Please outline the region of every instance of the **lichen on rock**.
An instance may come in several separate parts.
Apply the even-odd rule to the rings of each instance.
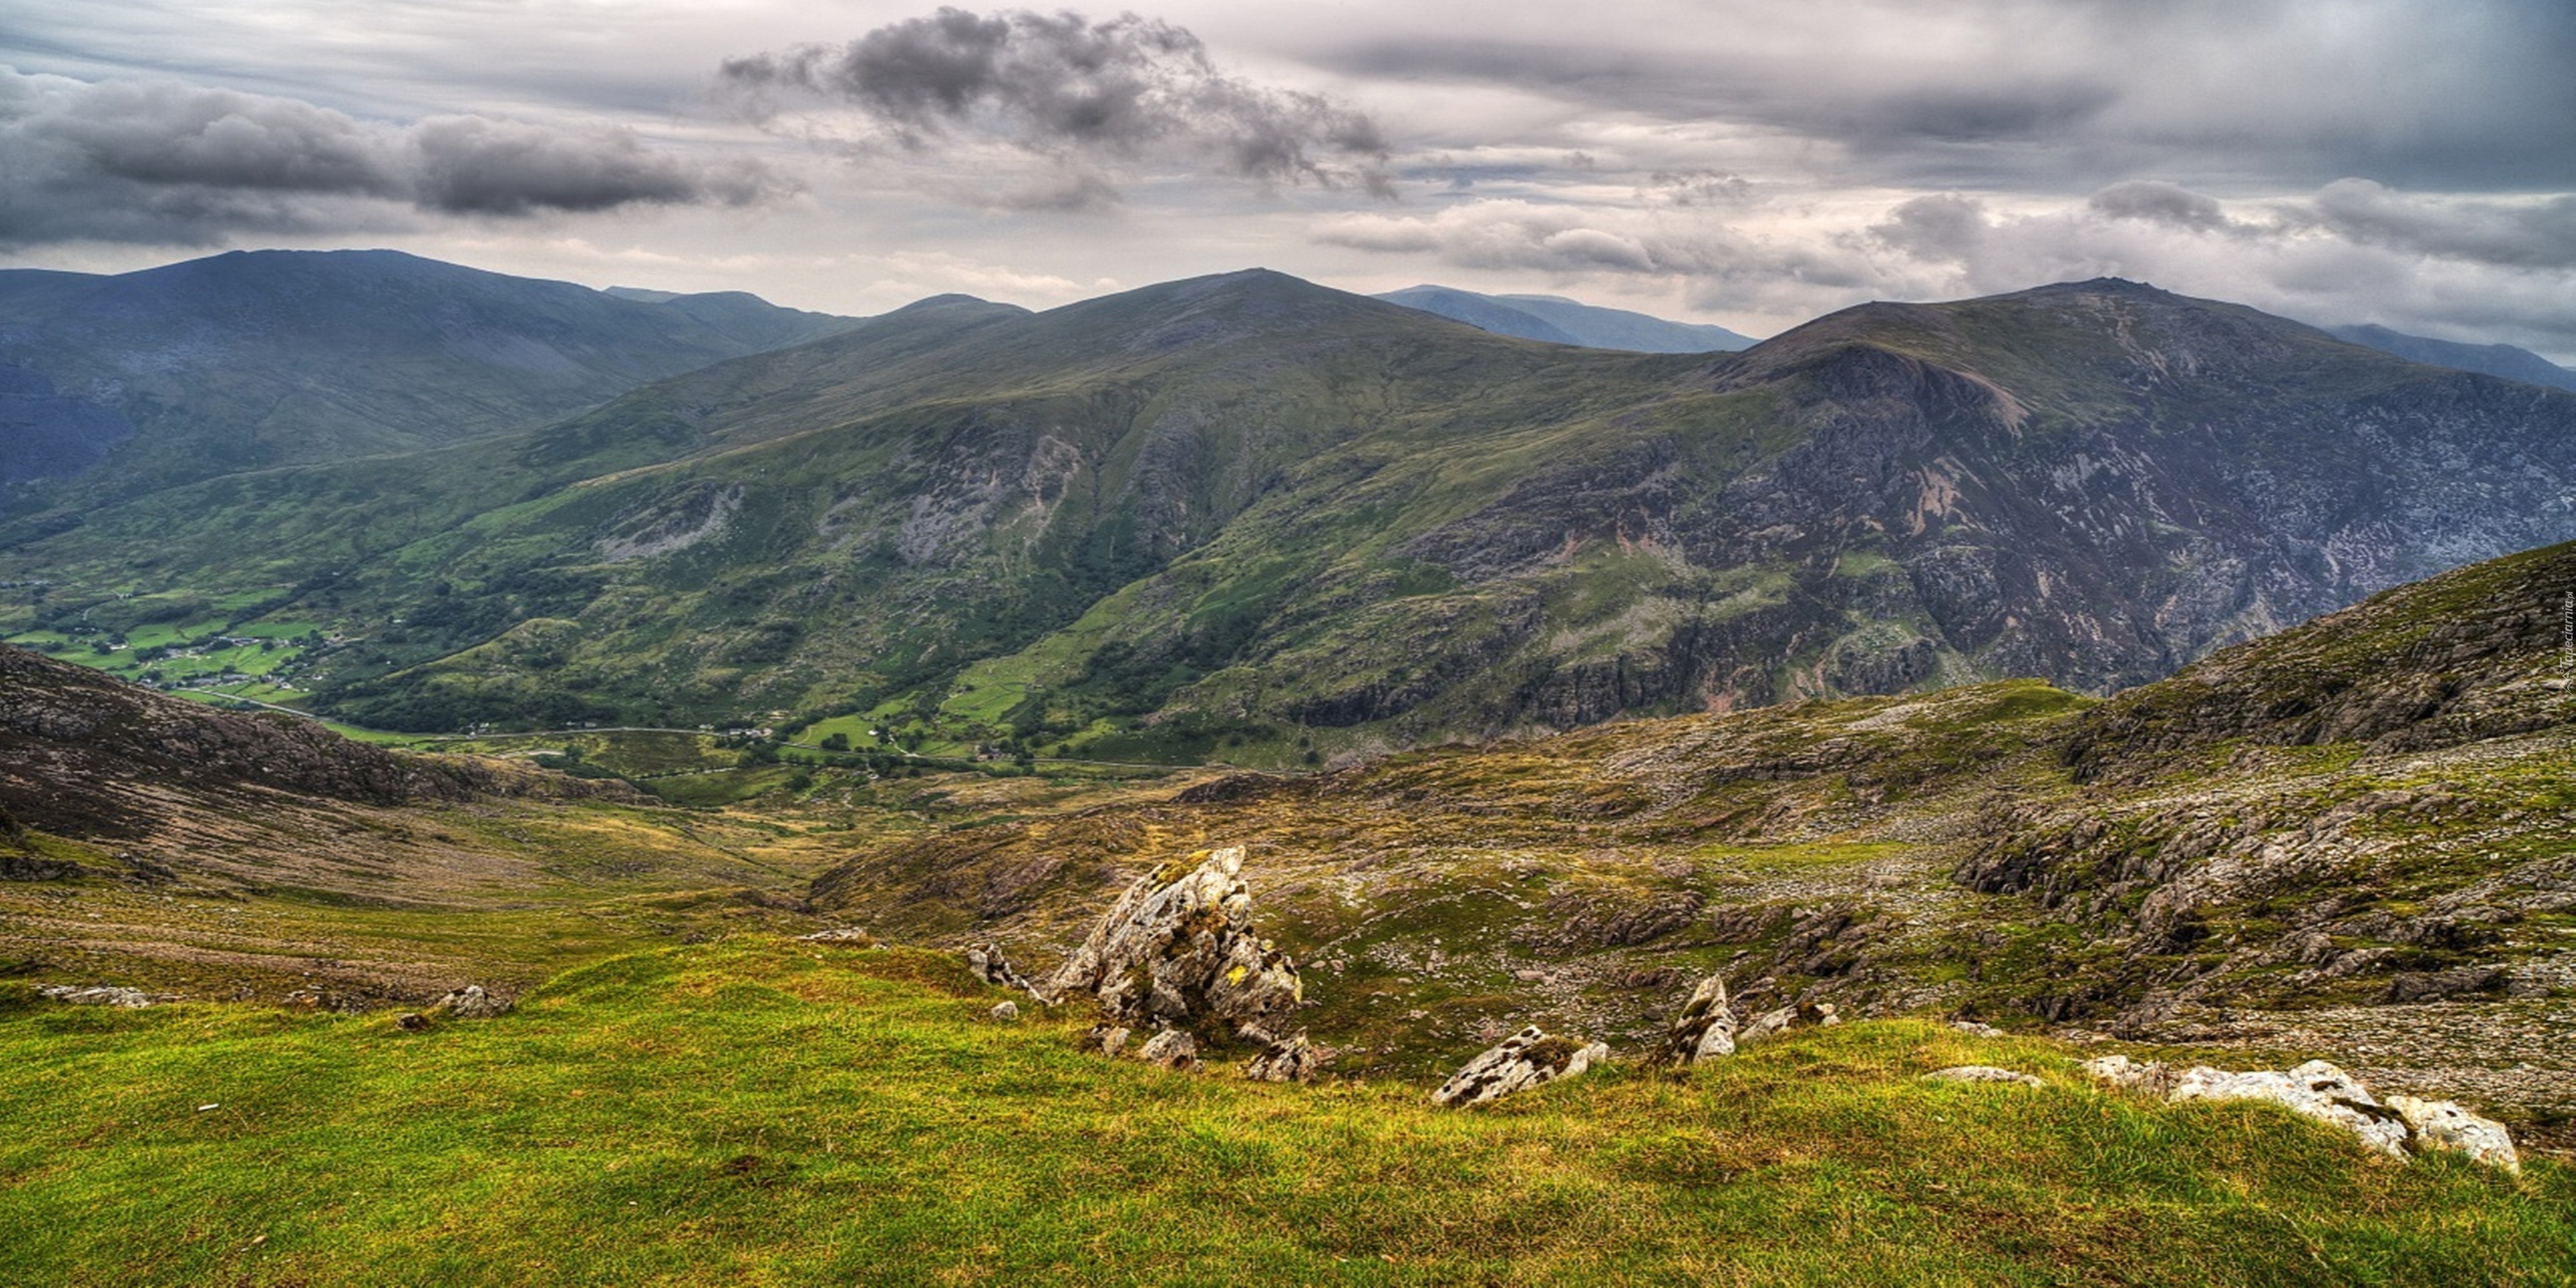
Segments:
[[[1293,960],[1253,932],[1250,893],[1239,875],[1245,852],[1240,846],[1210,852],[1192,867],[1173,863],[1133,884],[1082,945],[1046,982],[1047,995],[1092,994],[1114,1020],[1201,1029],[1211,1036],[1238,1038],[1266,1044],[1287,1040],[1303,986]]]

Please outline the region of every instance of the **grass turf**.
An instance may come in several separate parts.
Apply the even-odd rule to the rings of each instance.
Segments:
[[[2576,1176],[2542,1160],[2519,1182],[2450,1157],[2397,1166],[2266,1106],[2161,1107],[2084,1087],[2061,1048],[1909,1022],[1860,1023],[1795,1035],[1678,1079],[1618,1068],[1473,1112],[1435,1111],[1421,1087],[1392,1081],[1290,1088],[1173,1074],[1076,1053],[1080,1016],[992,1022],[989,993],[947,956],[743,937],[616,958],[562,975],[501,1019],[404,1033],[388,1021],[201,1003],[131,1013],[18,1003],[0,1022],[0,1282],[234,1283],[803,1282],[2566,1283],[2576,1270]],[[2047,1089],[1922,1083],[1920,1072],[1973,1059],[2037,1071]]]

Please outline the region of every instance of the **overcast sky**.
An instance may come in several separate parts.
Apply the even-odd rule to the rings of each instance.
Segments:
[[[1041,307],[1157,281],[1260,264],[1360,292],[1433,282],[1482,290],[1548,292],[1764,334],[1863,299],[1948,299],[2109,273],[2324,322],[2364,322],[2576,358],[2576,11],[2570,0],[1485,0],[1368,4],[1187,0],[1124,9],[946,9],[868,0],[0,0],[0,264],[117,271],[234,247],[388,246],[510,273],[680,290],[747,289],[799,307],[868,314],[947,290]]]

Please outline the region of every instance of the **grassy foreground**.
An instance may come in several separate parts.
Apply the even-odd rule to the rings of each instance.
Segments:
[[[135,1012],[15,1004],[0,1025],[0,1283],[1277,1282],[2565,1283],[2576,1277],[2576,1174],[2541,1160],[2519,1182],[2448,1158],[2397,1166],[2268,1108],[2155,1107],[2084,1087],[2063,1048],[1908,1022],[1863,1023],[1798,1035],[1680,1079],[1621,1067],[1469,1114],[1434,1110],[1420,1086],[1383,1081],[1294,1088],[1171,1074],[1075,1053],[1076,1017],[992,1022],[990,994],[942,955],[744,937],[617,958],[560,976],[502,1019],[406,1034],[387,1020],[202,1003]],[[2039,1072],[2047,1089],[1920,1083],[1920,1072],[1974,1060]]]

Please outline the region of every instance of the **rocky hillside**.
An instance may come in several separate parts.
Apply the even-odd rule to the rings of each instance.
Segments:
[[[31,831],[116,849],[125,842],[169,841],[163,860],[137,859],[135,869],[168,878],[183,869],[197,876],[271,868],[310,844],[300,833],[346,806],[391,806],[524,796],[636,799],[623,783],[575,779],[509,761],[400,753],[343,738],[310,719],[276,713],[238,714],[154,693],[74,665],[0,645],[0,832],[0,864],[16,875],[76,875],[83,861],[69,850],[48,856],[26,842]],[[236,829],[220,846],[175,839]]]
[[[1469,736],[2034,674],[2073,691],[2109,692],[2413,577],[2576,534],[2576,395],[2410,363],[2244,308],[2100,280],[1946,305],[1866,305],[1731,355],[1635,355],[1531,345],[1262,271],[1162,285],[1033,315],[961,298],[925,302],[823,342],[706,368],[531,435],[408,458],[227,480],[89,514],[67,531],[28,526],[0,569],[64,582],[13,620],[67,634],[226,591],[273,619],[330,624],[352,642],[314,659],[312,703],[391,728],[450,728],[481,721],[739,721],[862,737],[883,728],[958,750],[1296,765]]]
[[[2576,545],[2560,545],[2423,582],[2100,703],[2028,682],[1619,724],[1541,741],[1420,751],[1313,778],[1237,776],[1144,805],[967,829],[863,850],[815,884],[815,902],[885,933],[940,941],[993,938],[1042,970],[1132,877],[1192,848],[1241,843],[1262,922],[1310,973],[1318,1040],[1355,1047],[1357,1061],[1429,1072],[1429,1052],[1531,1024],[1647,1040],[1678,983],[1723,970],[1744,1008],[1829,1001],[1858,1014],[1942,1013],[2011,1026],[2323,1054],[2368,1068],[2373,1085],[2462,1090],[2544,1124],[2576,1109],[2567,1042],[2576,1036],[2576,874],[2562,836],[2576,756],[2556,614],[2576,574]]]

